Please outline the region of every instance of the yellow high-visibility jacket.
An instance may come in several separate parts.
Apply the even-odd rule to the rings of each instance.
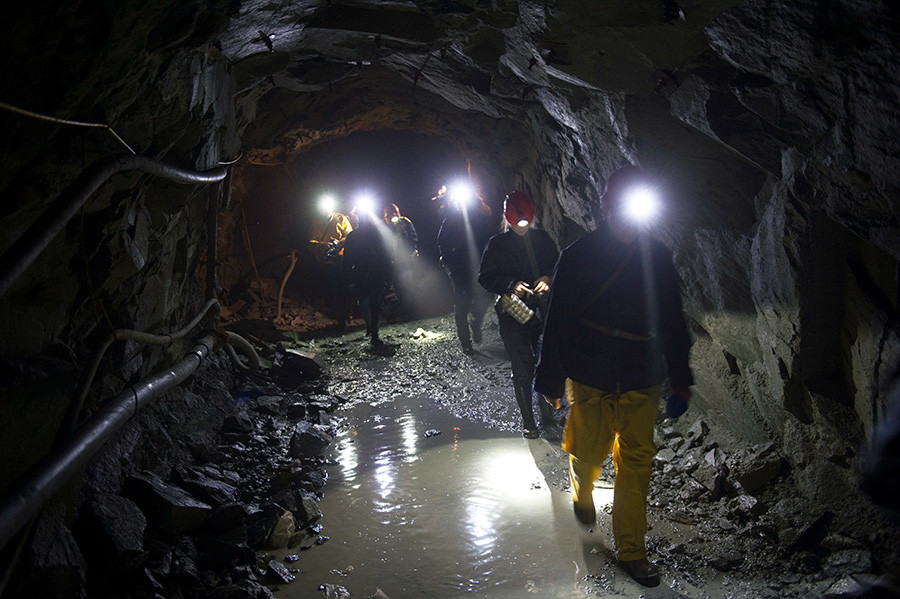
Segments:
[[[311,229],[309,236],[308,246],[318,261],[325,263],[331,263],[337,260],[337,255],[333,256],[326,255],[327,250],[336,245],[339,249],[338,256],[344,252],[342,246],[348,233],[352,231],[352,227],[348,217],[335,211],[329,220],[320,222]]]

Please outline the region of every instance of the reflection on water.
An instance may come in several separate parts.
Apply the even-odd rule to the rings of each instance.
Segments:
[[[364,403],[346,411],[347,427],[332,445],[332,463],[321,506],[323,532],[331,540],[300,554],[298,579],[276,591],[279,598],[322,597],[318,587],[326,582],[346,587],[354,597],[371,597],[379,587],[392,599],[411,597],[539,597],[568,598],[595,595],[584,575],[602,568],[610,541],[608,532],[584,533],[575,524],[568,492],[549,486],[544,473],[565,467],[565,453],[543,440],[529,441],[511,433],[489,430],[475,423],[456,419],[435,407],[430,400],[401,399],[374,407]],[[594,491],[598,506],[610,499],[608,490]],[[277,559],[297,550],[288,550],[273,554]]]

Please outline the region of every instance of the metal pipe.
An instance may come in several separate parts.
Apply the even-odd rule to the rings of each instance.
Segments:
[[[210,299],[193,319],[179,330],[169,334],[155,334],[127,329],[117,329],[106,338],[94,357],[74,400],[69,407],[59,434],[67,434],[76,428],[84,402],[101,361],[106,352],[113,343],[118,340],[132,340],[145,343],[159,345],[167,345],[187,335],[213,307],[218,305],[218,300]]]
[[[239,335],[230,331],[226,332],[227,345],[226,349],[235,367],[242,371],[257,371],[260,367],[260,359],[252,344],[248,341]],[[249,363],[245,365],[240,359],[234,349],[234,345],[240,347],[244,352]]]
[[[0,257],[0,299],[4,296],[10,288],[99,187],[114,174],[126,170],[140,170],[152,175],[184,183],[209,183],[222,180],[228,171],[223,167],[202,172],[186,171],[144,156],[136,155],[117,155],[100,160],[89,167],[74,181],[64,189],[60,196]]]
[[[221,338],[213,335],[207,335],[200,340],[189,353],[169,369],[152,376],[130,387],[108,402],[82,426],[69,437],[61,441],[43,458],[34,465],[11,487],[11,491],[0,503],[0,552],[4,549],[11,539],[41,511],[44,506],[76,472],[84,468],[107,441],[143,407],[147,405],[155,398],[181,383],[197,370],[205,357],[214,349]]]

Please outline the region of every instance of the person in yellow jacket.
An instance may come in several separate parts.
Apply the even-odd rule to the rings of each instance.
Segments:
[[[307,247],[313,255],[319,266],[315,275],[321,278],[326,295],[325,299],[329,307],[330,315],[338,320],[338,326],[345,327],[351,315],[351,308],[346,276],[342,263],[342,257],[347,236],[353,229],[349,217],[336,211],[333,200],[326,196],[320,201],[319,208],[321,216],[319,221],[311,228],[308,237]]]
[[[335,211],[333,204],[328,198],[323,198],[320,208],[323,218],[312,227],[309,234],[308,247],[319,263],[331,264],[339,260],[339,256],[343,253],[343,246],[347,236],[353,229],[349,219],[346,215]]]

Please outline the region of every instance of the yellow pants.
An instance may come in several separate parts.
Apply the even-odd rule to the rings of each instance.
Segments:
[[[562,446],[570,455],[570,478],[573,501],[582,508],[593,507],[592,487],[600,472],[603,463],[611,449],[616,473],[612,514],[613,534],[618,560],[646,559],[645,535],[647,530],[646,505],[652,466],[652,459],[656,452],[653,433],[658,411],[659,387],[611,394],[567,379],[566,386],[570,407]]]

